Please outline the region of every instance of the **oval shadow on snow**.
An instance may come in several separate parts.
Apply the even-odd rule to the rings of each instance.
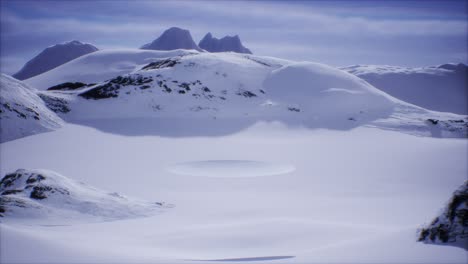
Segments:
[[[194,161],[175,164],[167,168],[168,171],[175,174],[187,176],[213,177],[220,178],[243,178],[252,177],[271,176],[285,174],[295,171],[295,167],[292,165],[284,163],[275,163],[262,161],[246,160],[207,160],[203,161]]]
[[[250,261],[248,262],[255,261],[266,261],[273,260],[290,259],[296,257],[294,256],[260,256],[258,257],[254,257],[234,258],[214,259],[191,259],[188,261],[193,261],[218,262],[235,262]]]

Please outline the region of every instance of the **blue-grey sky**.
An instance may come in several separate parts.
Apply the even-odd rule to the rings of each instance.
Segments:
[[[216,37],[238,34],[246,47],[250,48],[255,54],[279,57],[288,59],[316,61],[336,66],[344,66],[354,64],[380,64],[410,66],[436,65],[448,62],[467,62],[467,0],[445,0],[389,1],[383,0],[363,1],[167,1],[120,0],[82,1],[49,1],[1,0],[1,71],[10,74],[16,72],[27,61],[50,45],[76,39],[96,45],[99,49],[122,48],[137,48],[156,38],[166,29],[173,26],[189,29],[196,43],[209,31]]]

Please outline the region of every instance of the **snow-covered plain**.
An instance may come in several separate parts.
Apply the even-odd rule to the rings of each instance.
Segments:
[[[52,91],[37,92],[44,98],[59,98],[68,111],[56,111],[67,123],[61,129],[5,142],[0,145],[1,175],[23,169],[47,169],[97,188],[120,193],[146,201],[161,201],[175,205],[162,213],[145,217],[91,223],[55,218],[52,226],[33,218],[25,219],[1,218],[1,262],[47,262],[70,263],[92,262],[149,263],[260,262],[285,263],[466,263],[466,251],[462,248],[428,245],[418,242],[417,229],[435,217],[452,193],[466,179],[468,152],[466,116],[430,111],[394,98],[355,76],[322,64],[289,61],[252,55],[220,53],[212,54],[178,50],[169,52],[133,50],[99,51],[86,55],[26,81],[42,90],[66,82],[84,82],[85,86],[74,88],[68,84]]]
[[[325,262],[360,263],[465,263],[466,251],[460,248],[429,245],[417,242],[417,228],[431,220],[466,177],[467,141],[462,139],[443,139],[417,136],[371,128],[360,128],[348,131],[292,129],[277,123],[260,123],[231,135],[215,137],[194,137],[128,136],[107,133],[88,127],[70,124],[59,130],[3,143],[1,147],[2,175],[20,168],[46,168],[94,186],[151,201],[165,201],[175,205],[172,209],[152,217],[99,223],[70,224],[65,220],[62,226],[45,226],[36,224],[34,218],[26,224],[10,222],[5,218],[1,226],[2,251],[1,260],[6,262],[140,262],[182,263],[186,260],[294,256],[281,261],[291,263],[321,263]],[[293,164],[297,170],[286,174],[260,177],[226,178],[187,176],[171,173],[166,169],[180,162],[214,160],[254,160],[282,164]]]

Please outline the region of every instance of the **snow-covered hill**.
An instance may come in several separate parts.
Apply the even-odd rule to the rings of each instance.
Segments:
[[[243,46],[238,35],[232,36],[226,36],[220,39],[213,37],[211,33],[207,33],[204,37],[199,43],[199,47],[207,51],[212,52],[231,52],[251,54],[253,53],[247,48]]]
[[[468,66],[461,64],[445,64],[435,67],[410,68],[406,67],[390,66],[362,65],[358,65],[341,68],[343,70],[353,74],[365,80],[379,89],[393,96],[402,100],[431,110],[461,114],[468,114]]]
[[[146,44],[141,47],[141,49],[150,50],[174,50],[178,49],[195,50],[202,51],[193,40],[189,30],[183,29],[177,27],[173,27],[164,31],[161,36],[156,39],[152,42]]]
[[[48,131],[54,130],[60,128],[64,122],[55,113],[45,106],[44,102],[38,95],[36,90],[28,86],[22,82],[8,75],[2,74],[0,78],[0,142],[10,141],[22,137]]]
[[[6,221],[33,221],[36,223],[41,219],[47,220],[47,224],[52,224],[56,222],[65,221],[69,224],[71,222],[90,221],[94,222],[100,220],[106,221],[146,216],[149,216],[154,214],[164,207],[162,203],[147,202],[126,197],[116,193],[110,193],[94,188],[83,183],[72,180],[52,171],[42,170],[28,170],[20,169],[15,172],[5,175],[0,182],[0,215]]]
[[[420,230],[419,241],[430,244],[434,244],[451,245],[464,248],[468,251],[468,180],[454,192],[450,200],[441,214],[432,221],[428,226],[423,228]]]
[[[318,63],[298,63],[273,58],[233,53],[202,53],[187,51],[143,51],[120,50],[95,52],[27,81],[47,91],[41,92],[42,98],[54,98],[54,102],[60,101],[59,107],[54,103],[53,108],[58,108],[59,115],[70,122],[103,119],[168,118],[198,118],[218,121],[206,125],[211,127],[227,119],[248,120],[253,123],[260,120],[279,121],[291,126],[345,130],[364,125],[407,132],[420,135],[443,137],[465,137],[467,132],[467,117],[446,113],[432,112],[396,99],[377,89],[360,78],[340,70]],[[114,69],[123,61],[129,66],[123,69]],[[60,108],[66,108],[71,110],[64,112]],[[233,130],[242,129],[234,126]]]
[[[25,64],[22,69],[12,76],[20,80],[24,80],[48,71],[74,59],[84,55],[90,53],[94,52],[98,50],[95,46],[75,40],[73,41],[67,42],[55,45],[47,48]]]
[[[102,50],[83,56],[42,74],[24,81],[28,84],[40,90],[45,90],[60,83],[71,82],[97,83],[109,79],[125,74],[130,73],[142,66],[156,59],[168,57],[175,57],[198,52],[194,51],[181,50],[167,51],[141,50],[139,49],[119,49],[115,50]]]

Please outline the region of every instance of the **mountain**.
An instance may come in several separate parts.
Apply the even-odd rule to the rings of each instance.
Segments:
[[[22,137],[48,131],[54,130],[60,128],[63,122],[55,113],[45,106],[44,102],[39,96],[36,90],[19,81],[8,75],[2,74],[0,78],[0,142],[10,141]],[[54,106],[54,102],[51,102],[50,107]]]
[[[389,130],[396,130],[424,136],[447,137],[465,137],[467,132],[467,117],[446,113],[432,112],[397,99],[377,89],[360,78],[335,68],[317,63],[300,63],[273,58],[234,53],[203,53],[184,51],[162,51],[146,54],[147,59],[141,59],[139,51],[116,51],[96,52],[74,61],[57,69],[61,74],[51,71],[41,76],[42,80],[35,83],[45,90],[40,94],[57,114],[67,121],[88,125],[105,130],[110,129],[101,122],[90,122],[94,120],[136,120],[144,118],[157,118],[159,122],[149,122],[144,133],[161,133],[169,136],[181,133],[185,135],[209,133],[227,133],[241,129],[249,123],[261,120],[278,121],[291,126],[345,130],[368,125]],[[169,129],[175,122],[163,123],[174,118],[186,120],[183,124],[184,128]],[[123,53],[127,67],[118,76],[113,66],[120,64]],[[83,68],[98,69],[102,77],[82,73]],[[99,67],[102,58],[113,58],[102,60],[106,67]],[[64,82],[63,76],[68,76],[68,81]],[[203,130],[202,122],[208,122]],[[95,65],[87,62],[98,61]],[[121,133],[134,133],[129,130]],[[60,109],[69,109],[66,113]]]
[[[13,75],[16,79],[24,80],[48,71],[74,59],[89,53],[99,50],[93,45],[74,40],[74,41],[67,42],[60,44],[55,45],[47,48],[25,64],[22,69]]]
[[[450,245],[465,248],[463,249],[468,250],[468,181],[464,181],[466,182],[454,192],[450,200],[439,216],[434,219],[427,227],[421,229],[419,235],[419,241],[430,244],[435,244]]]
[[[82,220],[93,221],[100,220],[105,221],[139,217],[152,215],[164,207],[162,203],[153,203],[126,197],[116,193],[110,193],[73,180],[51,171],[45,170],[28,170],[20,169],[12,173],[6,174],[0,182],[0,216],[12,221],[25,220],[37,220],[42,218],[48,224],[55,221],[78,221]]]
[[[253,53],[247,48],[243,46],[238,35],[232,36],[226,36],[220,39],[214,38],[211,33],[207,33],[203,39],[199,43],[199,47],[210,52],[226,52],[231,51],[231,52],[251,54]]]
[[[341,68],[341,69],[360,77],[379,89],[395,97],[405,101],[431,110],[461,114],[468,114],[468,65],[461,64],[445,64],[438,66],[415,68],[392,66],[362,65],[358,65]]]
[[[178,49],[195,50],[202,51],[193,40],[190,31],[176,27],[172,27],[163,32],[162,35],[152,42],[142,46],[141,49],[150,50],[174,50]]]

